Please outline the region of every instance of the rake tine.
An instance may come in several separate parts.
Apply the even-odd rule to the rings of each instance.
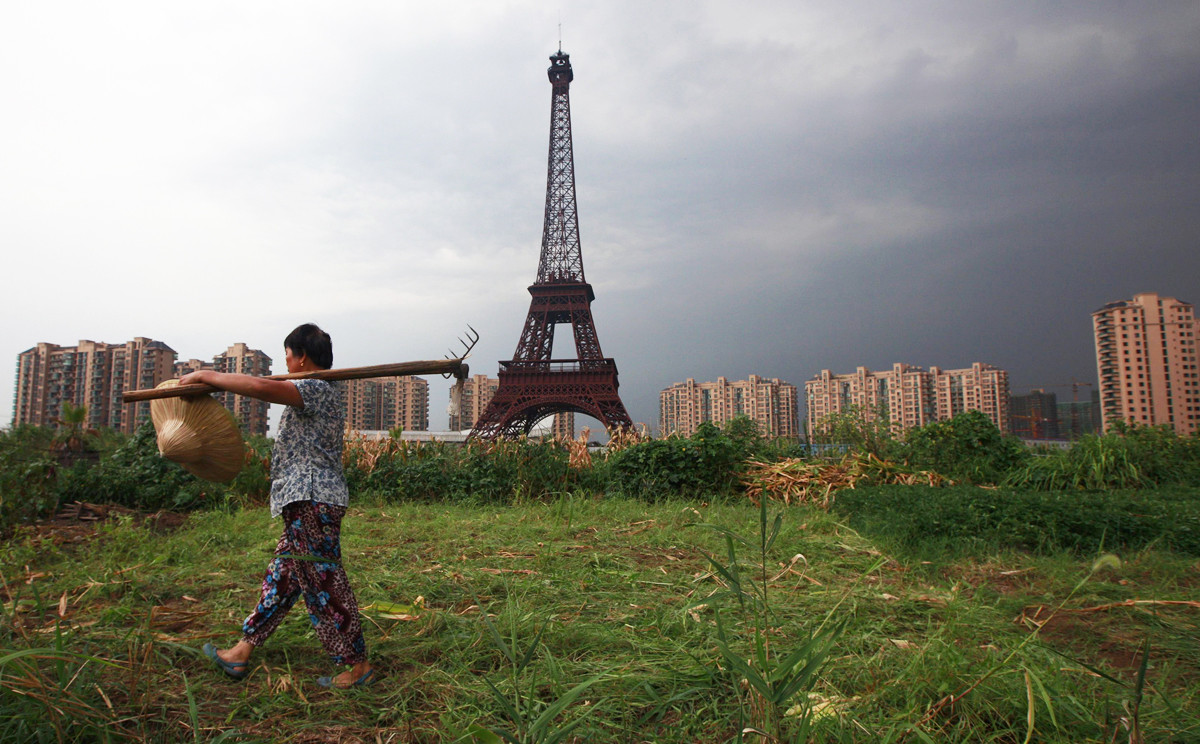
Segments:
[[[462,356],[464,358],[469,355],[470,352],[478,341],[480,337],[479,333],[474,328],[468,324],[468,331],[465,335],[470,341],[469,343],[465,341],[460,337],[459,340],[464,346],[465,350]]]
[[[457,337],[457,341],[464,346],[464,351],[459,355],[455,355],[452,350],[448,350],[445,358],[462,360],[467,358],[474,347],[480,338],[480,334],[471,326],[468,323],[468,331],[464,334],[469,341],[465,341],[462,336]],[[443,377],[449,379],[453,373],[442,373]]]

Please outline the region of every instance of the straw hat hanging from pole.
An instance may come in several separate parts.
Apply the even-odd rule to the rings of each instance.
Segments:
[[[150,401],[151,418],[156,431],[158,448],[161,455],[180,464],[184,468],[201,479],[217,482],[229,482],[241,471],[245,461],[245,447],[238,427],[229,411],[208,394],[199,396],[161,398]],[[178,385],[178,380],[172,379],[159,384],[156,389],[170,388]]]

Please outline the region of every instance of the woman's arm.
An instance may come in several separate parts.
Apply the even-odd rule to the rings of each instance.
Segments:
[[[186,375],[180,380],[180,384],[203,383],[219,389],[269,402],[303,408],[303,400],[295,384],[286,380],[271,380],[261,377],[231,373],[223,373],[210,370],[202,370]]]

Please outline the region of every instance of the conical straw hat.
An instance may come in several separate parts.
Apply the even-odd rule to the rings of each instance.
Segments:
[[[210,395],[164,398],[150,401],[151,418],[157,434],[158,449],[162,456],[178,463],[185,469],[202,479],[215,482],[229,482],[241,471],[245,461],[245,449],[241,434],[231,414]],[[157,388],[174,387],[180,381],[173,379],[159,384]]]

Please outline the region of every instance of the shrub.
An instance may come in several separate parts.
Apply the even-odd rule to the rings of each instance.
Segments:
[[[391,438],[382,440],[347,439],[344,455],[344,467],[348,487],[353,495],[368,492],[377,494],[391,501],[435,501],[461,491],[461,477],[452,452],[444,444],[409,442]]]
[[[519,498],[542,498],[551,494],[560,494],[570,489],[576,472],[569,467],[567,450],[556,442],[537,442],[523,439],[488,442],[472,441],[461,449],[460,466],[471,495],[478,499],[508,501]]]
[[[675,496],[702,496],[730,493],[737,484],[745,453],[740,446],[710,423],[701,423],[696,433],[688,438],[671,436],[663,439],[652,439],[631,445],[610,455],[607,469],[610,488],[621,494],[654,500]]]
[[[245,503],[262,504],[268,500],[270,491],[270,467],[273,442],[269,438],[259,435],[250,435],[245,438],[246,448],[246,462],[244,467],[228,485],[229,494]]]
[[[1146,481],[1153,484],[1166,484],[1175,483],[1200,485],[1200,436],[1181,437],[1168,425],[1146,426],[1118,421],[1102,439],[1116,442],[1128,452],[1130,458],[1138,467]]]
[[[20,426],[10,431],[0,432],[0,530],[5,531],[20,523],[29,521],[54,512],[58,503],[57,484],[60,467],[51,449],[52,432],[48,429],[30,426]]]
[[[159,455],[153,425],[147,421],[105,460],[93,467],[73,469],[59,486],[61,501],[84,501],[116,504],[132,508],[150,510],[168,509],[175,510],[196,508],[204,504],[215,494],[224,494],[226,487],[204,482]]]
[[[907,432],[904,441],[904,456],[909,465],[917,469],[934,471],[955,480],[976,483],[996,483],[1005,477],[1008,472],[1024,464],[1032,456],[1017,438],[1004,436],[984,413],[977,411],[966,411],[947,421],[936,422]]]
[[[759,431],[757,423],[747,415],[738,415],[729,420],[721,429],[721,433],[728,438],[745,454],[754,453],[765,441]]]
[[[569,467],[567,450],[555,443],[504,440],[493,442],[472,441],[462,447],[433,443],[404,442],[397,440],[348,440],[345,461],[348,485],[353,493],[364,491],[377,493],[389,501],[483,500],[507,503],[520,498],[541,498],[569,490],[579,483],[579,473]]]
[[[843,410],[828,415],[819,421],[813,431],[809,433],[810,440],[815,444],[838,447],[838,452],[855,451],[885,459],[895,459],[897,443],[893,436],[887,409],[883,406],[872,408],[852,403]]]
[[[770,461],[777,461],[791,459],[809,458],[813,457],[813,450],[810,445],[797,439],[787,438],[775,438],[771,439],[764,439],[757,447],[754,454],[755,459]]]

